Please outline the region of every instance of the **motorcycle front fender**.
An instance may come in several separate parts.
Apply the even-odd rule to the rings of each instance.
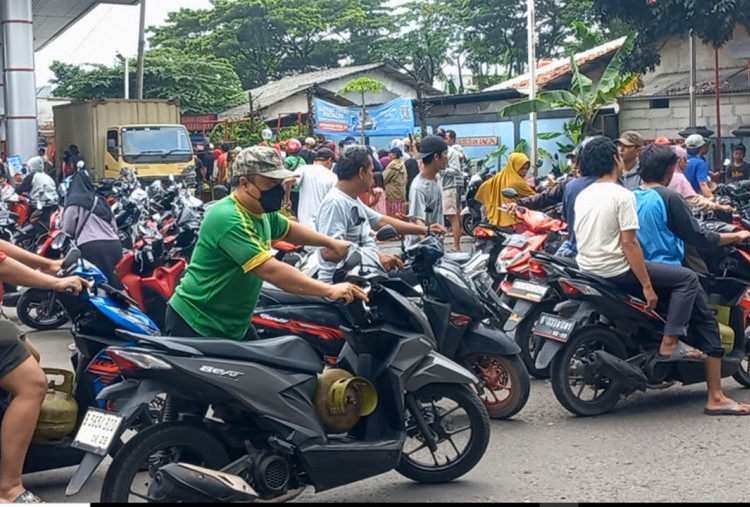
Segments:
[[[519,299],[518,298],[512,308],[513,312],[504,325],[504,331],[509,332],[514,331],[538,303]]]
[[[112,442],[117,441],[125,430],[129,427],[142,411],[148,409],[149,403],[159,394],[166,390],[150,380],[142,381],[127,380],[122,382],[108,386],[99,393],[96,400],[114,400],[117,406],[116,412],[123,417],[123,421]],[[83,486],[93,474],[106,456],[87,452],[76,470],[65,491],[66,497],[78,494]],[[116,402],[122,400],[121,404]]]
[[[475,385],[479,385],[479,379],[472,374],[469,370],[450,360],[435,351],[431,351],[423,360],[412,375],[405,382],[404,387],[407,392],[414,392],[427,385],[433,383],[471,384]]]
[[[499,329],[487,326],[483,324],[479,324],[466,332],[458,348],[457,357],[464,357],[469,354],[482,353],[505,356],[513,356],[521,353],[520,347],[506,333]]]

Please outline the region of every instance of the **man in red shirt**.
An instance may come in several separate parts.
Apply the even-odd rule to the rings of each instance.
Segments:
[[[9,393],[9,402],[2,419],[0,430],[0,503],[38,503],[40,499],[25,489],[22,483],[22,470],[26,454],[34,432],[47,387],[47,379],[36,357],[29,351],[34,349],[20,338],[20,332],[11,321],[1,320],[0,325],[0,387]],[[30,253],[0,239],[0,281],[22,286],[63,291],[70,288],[78,294],[88,282],[78,277],[59,278],[37,271],[41,269],[49,274],[60,271],[61,261],[55,261]]]

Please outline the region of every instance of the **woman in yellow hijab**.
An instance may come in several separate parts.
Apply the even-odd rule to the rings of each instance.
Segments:
[[[477,192],[475,198],[485,206],[488,223],[495,225],[509,227],[515,225],[518,221],[515,216],[501,210],[497,207],[505,204],[512,203],[514,200],[501,195],[504,188],[514,188],[520,197],[525,197],[535,194],[535,191],[524,179],[530,168],[530,160],[524,153],[511,153],[504,168],[491,178],[482,183]]]

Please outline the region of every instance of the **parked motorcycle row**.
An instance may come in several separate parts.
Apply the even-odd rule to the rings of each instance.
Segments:
[[[483,223],[480,216],[472,231],[475,241],[471,253],[445,253],[442,238],[430,235],[407,249],[401,244],[403,268],[390,273],[360,245],[352,245],[337,266],[333,280],[357,283],[368,291],[369,301],[350,304],[290,294],[265,284],[252,320],[260,340],[250,342],[162,336],[164,309],[192,253],[203,213],[211,205],[197,200],[181,182],[155,182],[143,189],[132,175],[98,182],[99,190],[112,206],[126,252],[116,271],[126,290],[116,290],[97,267],[81,258],[73,240],[59,230],[59,210],[53,210],[32,243],[40,254],[63,259],[63,272],[89,279],[92,288],[78,295],[22,291],[16,302],[19,317],[34,328],[49,329],[70,320],[76,348],[70,359],[74,374],[51,386],[51,395],[68,394],[67,424],[38,429],[26,461],[26,473],[78,465],[65,494],[76,495],[108,454],[112,457],[99,498],[105,502],[153,501],[238,502],[291,500],[311,485],[317,493],[393,470],[423,484],[449,482],[467,473],[481,461],[490,440],[490,419],[509,419],[520,412],[528,400],[531,376],[550,379],[556,397],[565,408],[577,415],[597,415],[612,409],[621,396],[636,391],[704,381],[701,361],[688,359],[675,363],[654,363],[664,319],[639,299],[553,255],[567,234],[558,210],[516,210],[525,233]],[[750,388],[746,323],[750,308],[750,247],[719,248],[709,263],[712,275],[703,280],[719,318],[726,355],[722,372]],[[750,196],[743,187],[725,186],[719,191],[741,211],[726,223],[704,215],[705,226],[719,229],[750,226]],[[275,257],[315,276],[318,254],[279,240],[273,243]],[[21,237],[17,216],[0,209],[0,232],[13,240]],[[402,240],[391,226],[378,230],[378,241]]]

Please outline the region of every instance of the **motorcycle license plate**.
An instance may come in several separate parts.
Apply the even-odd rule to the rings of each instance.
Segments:
[[[534,326],[533,334],[542,337],[566,343],[577,322],[571,319],[567,319],[554,315],[546,313],[542,313]]]
[[[541,285],[525,280],[515,279],[507,293],[508,295],[516,298],[534,302],[540,302],[546,295],[549,289],[547,286]]]
[[[117,434],[123,419],[121,415],[114,413],[92,408],[90,408],[85,415],[74,440],[71,447],[102,456],[106,455],[112,442]]]

